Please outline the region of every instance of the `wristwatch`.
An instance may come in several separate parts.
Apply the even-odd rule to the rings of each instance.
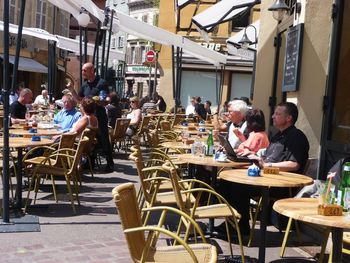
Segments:
[[[272,163],[267,163],[267,167],[272,167]]]

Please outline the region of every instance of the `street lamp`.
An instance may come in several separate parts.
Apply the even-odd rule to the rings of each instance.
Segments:
[[[82,7],[80,11],[79,15],[76,16],[77,21],[79,25],[79,47],[80,55],[79,59],[80,65],[80,86],[82,86],[83,79],[82,78],[82,71],[83,60],[82,56],[83,50],[82,44],[83,38],[83,27],[84,29],[84,63],[88,62],[87,61],[87,33],[86,28],[88,25],[90,21],[90,17],[87,13],[86,9],[85,9]]]
[[[244,33],[242,39],[237,43],[241,45],[241,48],[246,49],[248,49],[249,46],[254,44],[256,49],[256,45],[258,41],[257,36],[257,31],[256,27],[252,25],[249,25],[244,29]],[[255,41],[254,42],[250,40],[247,34],[247,29],[250,27],[252,27],[254,30]]]
[[[273,12],[273,18],[278,21],[281,21],[290,9],[288,5],[286,4],[284,0],[276,0],[274,4],[269,8],[268,9],[268,10]]]

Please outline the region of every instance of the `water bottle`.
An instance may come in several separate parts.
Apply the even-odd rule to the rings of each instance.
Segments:
[[[341,180],[337,194],[337,203],[343,207],[343,208],[348,207],[348,204],[345,204],[344,201],[348,201],[349,200],[345,200],[345,192],[348,192],[350,187],[350,162],[346,162],[343,167],[342,175]],[[348,199],[347,197],[346,199]]]

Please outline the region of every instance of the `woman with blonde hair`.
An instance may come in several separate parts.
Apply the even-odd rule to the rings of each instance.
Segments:
[[[138,126],[142,119],[142,113],[140,107],[140,101],[138,97],[136,96],[130,98],[130,103],[131,111],[127,116],[126,118],[131,119],[129,126],[126,132],[127,135],[130,136],[134,135],[137,130]]]

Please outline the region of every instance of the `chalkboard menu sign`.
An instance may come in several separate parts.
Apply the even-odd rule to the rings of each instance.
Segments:
[[[303,34],[304,24],[299,24],[295,26],[288,29],[287,34],[286,41],[285,58],[283,75],[282,90],[284,92],[290,91],[294,91],[298,90],[300,75],[300,70],[302,50]]]

